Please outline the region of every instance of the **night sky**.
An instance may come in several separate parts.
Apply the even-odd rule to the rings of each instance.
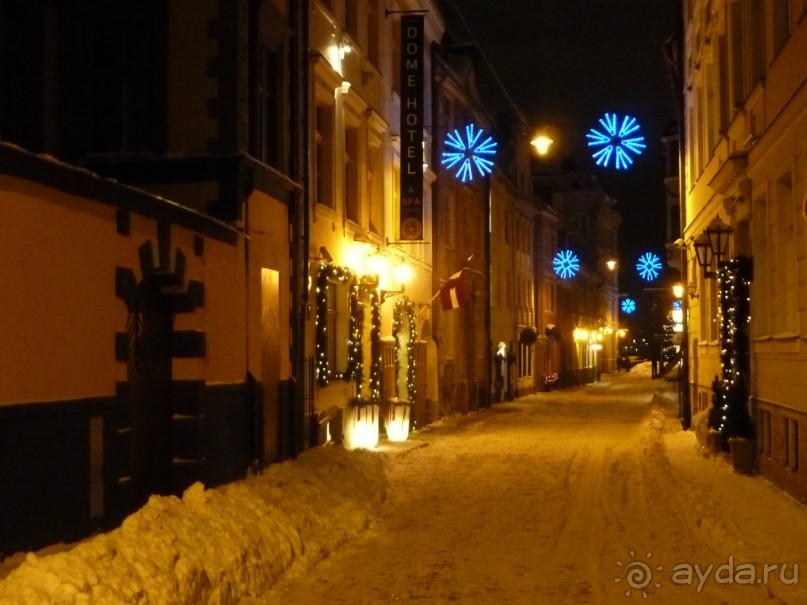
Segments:
[[[507,93],[486,68],[480,75],[484,103],[493,114],[510,105],[508,94],[532,127],[551,126],[558,134],[553,152],[557,157],[573,158],[576,169],[596,174],[607,193],[618,200],[617,208],[623,218],[619,239],[621,271],[619,280],[628,286],[637,257],[645,250],[653,250],[664,260],[666,235],[665,217],[664,166],[660,138],[675,118],[673,93],[663,52],[664,42],[676,32],[678,15],[677,0],[492,0],[446,0],[446,13],[458,8],[464,20],[448,18],[457,36],[468,35],[467,42],[476,39]],[[628,171],[596,167],[584,136],[605,112],[634,115],[640,122],[647,147]]]

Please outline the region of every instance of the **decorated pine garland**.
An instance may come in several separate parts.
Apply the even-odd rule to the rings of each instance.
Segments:
[[[753,422],[748,411],[747,405],[750,363],[749,348],[751,259],[741,256],[724,263],[718,271],[718,284],[720,296],[720,312],[721,378],[716,377],[713,383],[713,405],[710,411],[709,420],[710,428],[719,431],[726,439],[734,437],[753,438]]]
[[[371,288],[369,296],[370,300],[371,318],[371,360],[369,385],[371,402],[378,402],[381,398],[381,368],[382,364],[381,355],[381,342],[380,338],[381,328],[380,297],[378,292],[375,288]]]
[[[363,328],[363,305],[359,295],[359,283],[356,275],[350,268],[337,266],[330,264],[321,264],[318,271],[316,293],[316,361],[317,379],[320,386],[327,386],[331,380],[356,380],[361,386],[362,358],[361,340]],[[346,369],[342,372],[332,369],[333,360],[328,359],[328,342],[327,321],[329,289],[333,281],[349,285],[349,306],[350,310],[348,352],[348,361]]]
[[[398,378],[400,371],[400,361],[399,357],[400,343],[400,334],[404,313],[406,313],[409,325],[409,336],[407,344],[407,354],[408,362],[407,377],[408,397],[409,403],[414,403],[416,395],[415,381],[416,373],[415,344],[417,337],[417,333],[415,321],[414,308],[412,301],[404,296],[396,302],[393,313],[393,323],[392,330],[395,343],[395,394],[396,398],[400,397],[397,377]]]

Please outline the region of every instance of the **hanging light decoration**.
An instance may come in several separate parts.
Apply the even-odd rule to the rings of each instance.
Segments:
[[[645,148],[644,137],[638,134],[639,128],[636,118],[626,115],[621,122],[616,114],[605,113],[603,117],[598,120],[603,129],[602,131],[592,128],[586,136],[589,141],[587,146],[597,148],[592,156],[598,166],[608,168],[612,160],[615,168],[619,170],[627,169],[633,162],[631,154],[639,156]]]
[[[661,259],[655,254],[651,252],[647,252],[639,257],[636,268],[641,278],[647,281],[653,281],[658,277],[662,267]]]
[[[633,314],[636,310],[636,302],[632,298],[628,297],[623,299],[621,303],[621,309],[623,313],[628,314]]]
[[[449,169],[457,168],[456,176],[464,183],[473,179],[474,166],[480,178],[491,173],[494,164],[491,158],[496,154],[497,143],[489,136],[480,142],[483,136],[484,130],[478,129],[472,123],[465,127],[465,136],[463,137],[457,129],[448,132],[444,141],[444,145],[448,150],[443,152],[442,164]]]
[[[574,277],[580,269],[580,262],[578,257],[572,250],[559,250],[556,254],[553,260],[553,271],[562,279],[566,279]]]
[[[414,403],[416,392],[415,382],[416,372],[415,344],[417,339],[417,333],[413,302],[404,296],[396,302],[393,314],[393,322],[392,331],[395,342],[394,354],[395,358],[395,392],[396,398],[400,398],[398,383],[398,378],[400,371],[400,334],[404,317],[408,319],[407,360],[407,387],[409,403]]]

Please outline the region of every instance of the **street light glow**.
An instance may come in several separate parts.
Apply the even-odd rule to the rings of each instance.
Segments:
[[[531,145],[533,145],[537,151],[538,155],[543,156],[547,154],[551,145],[555,142],[553,139],[543,134],[540,134],[531,140]]]

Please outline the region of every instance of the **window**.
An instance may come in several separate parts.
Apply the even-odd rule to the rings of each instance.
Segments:
[[[333,130],[334,112],[332,105],[317,103],[315,111],[315,198],[317,203],[334,208],[333,189],[333,140],[334,134]]]
[[[772,0],[772,32],[773,56],[777,55],[785,45],[790,34],[789,27],[790,16],[789,6],[790,0]]]
[[[345,217],[355,223],[360,223],[360,201],[359,180],[360,168],[359,145],[359,129],[353,125],[348,125],[345,129],[344,179],[344,199]]]
[[[367,4],[367,32],[368,36],[367,47],[367,58],[371,64],[377,67],[379,66],[379,0],[369,0]]]
[[[254,143],[252,153],[256,158],[282,170],[284,158],[288,155],[281,152],[285,131],[283,127],[281,89],[283,78],[281,54],[265,45],[261,45],[258,54],[255,118],[254,130],[252,134]]]
[[[797,471],[799,467],[799,436],[798,423],[794,418],[784,417],[784,465],[794,471]]]
[[[444,233],[445,248],[454,249],[456,244],[455,238],[456,230],[456,216],[455,207],[456,205],[454,193],[453,191],[446,191],[445,200],[445,219],[443,222],[445,232]]]
[[[359,0],[344,0],[344,28],[354,41],[359,41],[358,30],[358,24],[359,20],[358,9]]]
[[[391,55],[393,59],[392,62],[392,90],[400,95],[401,91],[401,67],[400,63],[401,49],[400,26],[393,26],[392,29]]]
[[[701,282],[702,286],[701,291],[701,300],[700,327],[703,340],[709,342],[713,342],[719,339],[719,320],[718,316],[719,300],[717,288],[717,279],[703,279]]]
[[[707,63],[705,66],[705,76],[706,86],[705,91],[706,97],[705,101],[706,117],[706,148],[707,158],[710,158],[718,139],[718,134],[720,125],[718,120],[719,110],[719,100],[716,79],[715,67],[713,63]]]
[[[778,291],[772,299],[776,308],[773,311],[775,322],[774,329],[776,333],[793,333],[798,331],[798,302],[797,279],[798,261],[796,251],[795,224],[795,210],[791,176],[787,173],[777,180],[775,186],[775,202],[776,206],[775,227],[775,235],[776,261],[778,276],[774,283]]]
[[[755,269],[751,287],[753,305],[752,314],[752,331],[755,338],[771,334],[769,301],[770,301],[771,266],[769,266],[768,205],[765,199],[758,198],[753,201],[752,242],[752,247]]]
[[[328,286],[327,313],[327,353],[330,364],[331,370],[340,373],[345,372],[348,366],[349,354],[348,346],[349,338],[349,319],[350,315],[349,292],[349,284],[333,280]]]
[[[370,145],[368,148],[368,174],[369,220],[369,229],[376,234],[382,234],[383,230],[384,188],[383,177],[383,157],[381,149],[378,145]]]
[[[717,42],[717,57],[718,89],[715,93],[719,96],[717,100],[718,106],[718,118],[719,122],[718,127],[721,133],[726,131],[733,114],[731,106],[731,96],[729,92],[729,64],[728,41],[726,36],[719,36]],[[677,164],[671,174],[678,174]],[[676,156],[669,159],[674,162]]]
[[[771,440],[772,435],[771,418],[771,412],[767,410],[762,410],[762,452],[766,457],[770,457],[772,453]]]
[[[741,3],[738,1],[729,2],[728,9],[728,18],[730,66],[731,93],[732,103],[735,107],[741,107],[745,99],[743,34],[743,25]]]
[[[764,75],[766,67],[765,62],[765,37],[764,0],[748,0],[748,33],[749,37],[748,44],[748,58],[750,74],[749,88],[749,92]]]
[[[130,152],[157,151],[161,126],[155,118],[155,107],[160,107],[160,96],[163,92],[159,84],[160,71],[157,67],[156,50],[159,44],[151,23],[134,21],[128,22],[106,23],[97,35],[91,39],[90,67],[91,71],[91,152]]]
[[[508,308],[513,306],[513,282],[512,277],[509,271],[506,274],[506,303],[505,303]]]
[[[550,280],[545,280],[545,311],[552,313],[556,312],[557,304],[557,284]]]
[[[527,345],[519,342],[518,355],[518,374],[519,378],[524,378],[532,375],[532,367],[533,345]]]

